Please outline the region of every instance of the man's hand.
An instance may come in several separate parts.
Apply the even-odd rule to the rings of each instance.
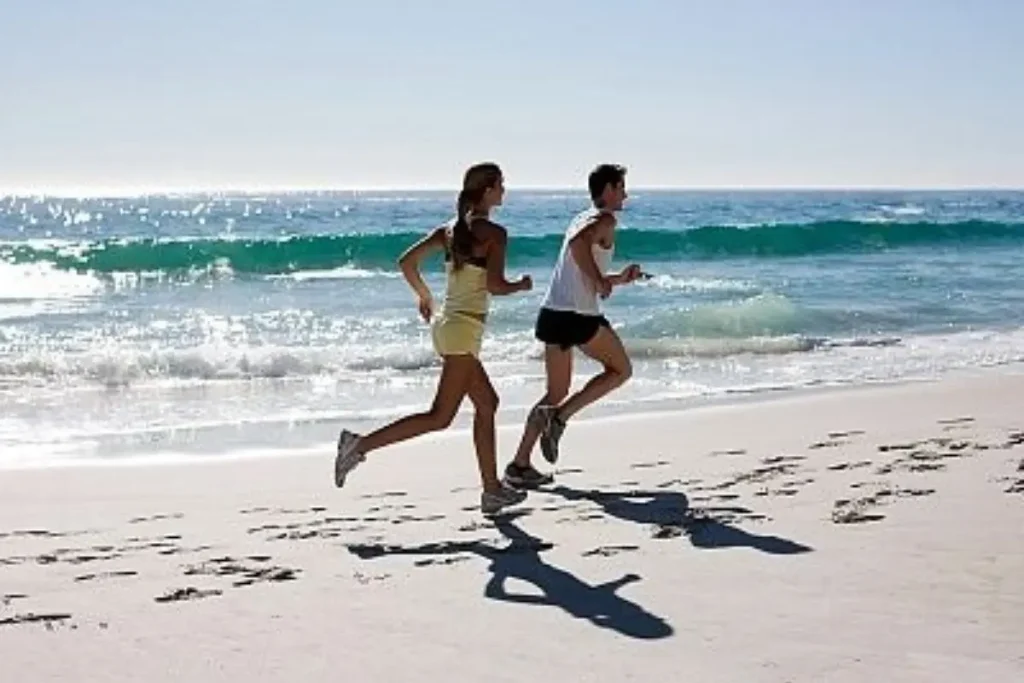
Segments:
[[[646,276],[645,275],[640,265],[633,263],[626,267],[623,272],[623,280],[626,284],[631,283]]]

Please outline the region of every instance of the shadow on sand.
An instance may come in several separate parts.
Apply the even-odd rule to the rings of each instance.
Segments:
[[[432,543],[416,546],[401,546],[376,544],[348,545],[350,552],[364,559],[390,555],[412,555],[449,556],[464,553],[471,553],[488,560],[491,574],[484,591],[485,597],[511,603],[558,607],[574,617],[587,620],[596,625],[636,639],[659,639],[673,635],[673,629],[666,621],[617,593],[621,587],[640,580],[640,576],[630,573],[612,581],[591,585],[565,570],[544,561],[540,554],[555,547],[523,531],[515,522],[515,514],[494,518],[494,525],[509,543],[500,547],[481,540]],[[534,585],[540,592],[520,593],[510,592],[506,584],[509,579],[517,579]]]
[[[619,588],[642,579],[638,574],[630,573],[612,581],[591,585],[562,568],[544,561],[542,554],[555,546],[524,531],[515,521],[527,512],[514,512],[492,520],[507,543],[484,540],[452,540],[418,545],[350,544],[348,550],[362,559],[401,555],[424,556],[451,560],[460,555],[473,554],[488,561],[490,574],[484,592],[487,598],[511,603],[557,607],[577,618],[635,639],[660,639],[673,635],[673,628],[662,618],[618,594]],[[694,547],[705,549],[746,547],[770,554],[786,555],[810,552],[812,548],[788,539],[751,533],[735,526],[736,522],[761,520],[765,517],[740,506],[723,506],[692,509],[685,494],[671,491],[616,491],[580,490],[561,485],[541,491],[571,501],[589,501],[599,506],[604,514],[622,520],[653,527],[653,537],[659,539],[686,536]],[[509,578],[533,584],[539,592],[511,593],[507,585]]]
[[[794,554],[810,552],[812,548],[788,539],[750,533],[733,524],[742,521],[759,521],[766,518],[746,508],[738,506],[713,506],[697,510],[691,509],[685,493],[672,491],[617,491],[581,490],[560,485],[542,490],[570,501],[586,500],[598,505],[606,515],[638,524],[654,526],[653,537],[664,538],[686,535],[694,547],[705,549],[747,547],[771,554]]]

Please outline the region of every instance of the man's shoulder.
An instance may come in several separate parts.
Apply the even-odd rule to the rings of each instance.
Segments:
[[[578,214],[573,220],[570,225],[570,229],[574,229],[578,231],[589,229],[604,229],[615,226],[617,221],[616,217],[613,213],[597,209],[589,209]]]

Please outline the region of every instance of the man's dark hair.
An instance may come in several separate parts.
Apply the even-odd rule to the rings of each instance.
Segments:
[[[593,202],[599,202],[606,186],[610,185],[614,186],[620,184],[624,180],[626,173],[626,169],[624,166],[612,164],[600,164],[590,174],[588,180],[589,191]]]

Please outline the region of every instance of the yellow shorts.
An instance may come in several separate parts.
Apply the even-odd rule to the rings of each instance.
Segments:
[[[432,325],[432,337],[435,350],[439,355],[470,355],[477,357],[480,351],[485,326],[484,322],[469,315],[457,312],[446,313],[442,312],[434,321]]]

